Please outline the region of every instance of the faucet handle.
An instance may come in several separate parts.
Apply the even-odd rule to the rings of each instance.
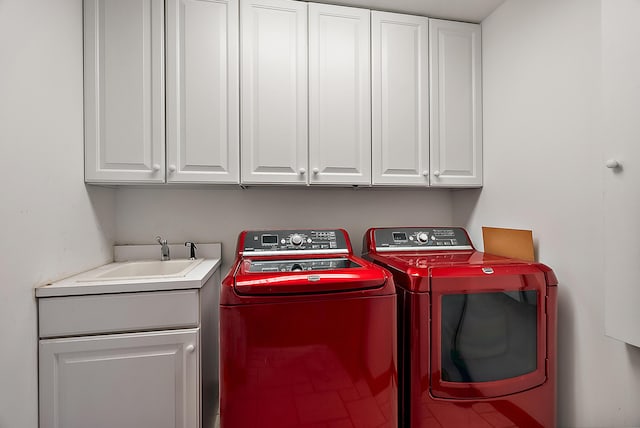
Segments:
[[[165,245],[167,244],[167,240],[166,239],[162,239],[160,236],[156,236],[156,238],[157,242],[161,245]]]
[[[190,254],[189,257],[190,260],[194,260],[196,259],[196,255],[195,251],[197,248],[194,242],[187,241],[184,245],[188,247],[189,247]]]

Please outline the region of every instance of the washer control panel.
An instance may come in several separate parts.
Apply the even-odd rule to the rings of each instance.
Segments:
[[[463,250],[472,249],[471,243],[468,238],[466,232],[461,228],[410,227],[412,228],[393,228],[375,229],[374,234],[375,242],[377,251],[397,251],[420,250]]]
[[[323,259],[315,259],[279,260],[252,260],[247,271],[252,272],[288,272],[307,271],[345,269],[361,267],[360,265],[346,258],[327,258]]]
[[[243,254],[255,253],[268,254],[289,254],[301,251],[305,253],[347,253],[349,250],[346,234],[341,230],[333,230],[319,229],[317,230],[280,230],[258,231],[247,231],[244,238],[243,250]]]

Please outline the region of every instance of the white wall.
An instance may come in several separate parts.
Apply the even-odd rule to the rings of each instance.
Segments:
[[[37,428],[37,316],[33,287],[100,264],[111,258],[112,236],[114,232],[114,191],[110,189],[86,189],[83,183],[82,70],[82,41],[81,0],[0,0],[0,149],[2,193],[0,208],[1,233],[0,238],[0,379],[0,428]]]
[[[116,200],[117,210],[117,226],[116,239],[119,244],[136,243],[153,243],[156,235],[160,234],[171,242],[178,243],[190,240],[197,242],[223,242],[223,274],[233,260],[237,237],[240,231],[247,229],[274,228],[344,228],[349,232],[355,254],[360,254],[363,235],[368,227],[403,225],[451,225],[451,193],[445,190],[351,189],[304,188],[300,189],[253,187],[246,190],[235,189],[174,189],[150,188],[121,188],[117,190]]]
[[[539,260],[553,267],[559,279],[559,427],[617,427],[640,426],[640,350],[604,336],[603,273],[604,253],[601,245],[604,236],[602,196],[603,192],[602,134],[600,117],[601,101],[601,2],[596,0],[556,0],[532,1],[508,0],[483,22],[484,159],[484,190],[455,192],[453,199],[454,221],[468,226],[476,242],[481,242],[481,225],[532,229],[537,243]]]

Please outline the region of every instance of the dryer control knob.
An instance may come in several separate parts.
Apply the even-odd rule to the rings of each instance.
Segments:
[[[292,244],[295,245],[301,245],[303,241],[303,240],[302,236],[298,234],[293,234],[290,239]]]
[[[423,243],[429,242],[428,241],[428,235],[429,234],[422,232],[418,234],[417,237],[418,242]]]

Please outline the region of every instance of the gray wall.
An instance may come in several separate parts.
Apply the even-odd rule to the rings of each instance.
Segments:
[[[268,187],[254,187],[244,190],[239,188],[227,189],[175,189],[149,187],[145,188],[120,188],[116,191],[117,219],[116,239],[119,244],[136,243],[153,243],[155,235],[161,235],[171,242],[178,243],[190,240],[197,242],[221,242],[223,246],[223,274],[233,260],[237,237],[240,231],[247,229],[276,228],[344,228],[349,232],[355,253],[360,254],[362,237],[368,227],[399,225],[450,225],[452,216],[451,209],[451,192],[447,190],[407,189],[341,189],[313,188],[291,189]]]
[[[110,189],[87,189],[83,183],[82,27],[81,0],[0,0],[0,147],[2,194],[0,217],[3,226],[0,238],[0,415],[0,428],[37,428],[37,316],[34,287],[104,263],[112,258],[112,237],[115,232],[114,191]]]
[[[537,243],[539,260],[554,268],[559,280],[559,427],[621,427],[640,426],[640,350],[609,338],[604,335],[604,261],[603,174],[607,172],[602,156],[607,140],[601,133],[601,5],[620,7],[621,2],[588,0],[536,1],[508,0],[483,22],[483,58],[485,186],[482,192],[468,191],[454,193],[454,220],[469,227],[473,237],[479,244],[482,225],[532,229]]]

